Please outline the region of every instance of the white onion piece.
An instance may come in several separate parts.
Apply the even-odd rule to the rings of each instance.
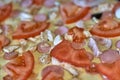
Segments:
[[[95,40],[93,38],[89,38],[89,42],[88,45],[91,49],[93,52],[94,56],[98,57],[101,53],[101,52],[98,47]]]
[[[62,40],[60,35],[57,35],[54,40],[53,43],[55,45],[59,44]]]
[[[53,41],[53,35],[51,31],[49,30],[44,31],[47,33],[47,37],[49,41]]]
[[[102,75],[103,79],[104,80],[109,80],[106,76]]]
[[[34,16],[34,20],[38,22],[43,22],[47,20],[47,15],[43,14],[38,14]]]
[[[120,49],[120,41],[119,39],[116,43],[116,47]]]
[[[93,7],[98,5],[104,1],[105,0],[90,0],[92,1],[84,0],[72,0],[74,4],[77,4],[75,5],[84,7],[88,6]]]
[[[120,19],[120,8],[118,8],[115,12],[115,14],[116,18]]]
[[[93,37],[96,41],[97,42],[101,44],[107,48],[111,48],[112,44],[112,40],[108,38],[104,38],[95,36]]]
[[[32,5],[33,1],[34,0],[22,0],[21,5],[23,7],[30,7]]]
[[[55,31],[55,34],[60,35],[62,35],[68,32],[68,28],[64,26],[60,26],[62,27],[58,27]]]
[[[84,23],[81,19],[80,21],[76,22],[76,26],[79,28],[84,28]]]
[[[31,17],[33,16],[27,13],[23,12],[18,15],[18,17],[23,21],[31,21],[33,17]]]
[[[119,59],[120,59],[120,56],[118,51],[116,50],[109,49],[104,51],[103,51],[101,55],[100,56],[100,60],[104,63],[112,63]]]
[[[64,62],[61,62],[57,59],[53,57],[52,58],[52,64],[56,65],[60,65],[61,66],[69,72],[74,76],[78,76],[79,74],[79,73],[76,69],[72,67],[73,66],[69,64]]]

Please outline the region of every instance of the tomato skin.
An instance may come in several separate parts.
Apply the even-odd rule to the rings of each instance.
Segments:
[[[1,22],[8,18],[10,15],[12,11],[12,3],[10,3],[5,5],[1,7],[0,8],[0,22]]]
[[[0,50],[5,46],[9,44],[10,42],[10,40],[4,35],[0,35]]]
[[[96,35],[102,37],[113,37],[120,36],[120,26],[119,28],[120,24],[120,23],[110,18],[106,18],[108,19],[104,19],[102,20],[91,29],[90,32],[91,34]]]
[[[28,78],[31,74],[34,67],[34,58],[31,52],[29,51],[24,53],[23,54],[23,55],[19,58],[23,60],[21,62],[17,62],[15,58],[15,61],[13,62],[8,62],[5,67],[12,73],[10,74],[9,75],[13,77],[13,80],[27,80]]]
[[[73,42],[80,43],[82,43],[85,39],[86,37],[83,33],[84,29],[80,28],[79,28],[75,26],[76,27],[70,28],[72,29],[69,29],[68,33],[69,35],[73,35]]]
[[[110,80],[120,80],[120,69],[119,68],[120,64],[120,60],[117,60],[117,61],[111,64],[102,63],[96,64],[95,63],[96,69],[96,71],[103,75],[108,76],[106,77]]]
[[[44,0],[33,0],[34,4],[38,5],[42,5],[44,2]]]
[[[90,11],[90,7],[86,7],[82,8],[81,6],[81,8],[73,4],[69,3],[68,4],[64,4],[60,6],[60,12],[63,19],[66,24],[72,23],[84,18],[89,12]],[[70,15],[69,16],[69,14],[70,14]]]
[[[68,40],[63,40],[63,41],[52,49],[50,54],[51,54],[52,57],[54,57],[60,61],[69,63],[75,66],[81,67],[85,67],[91,65],[91,61],[85,49],[81,48],[83,49],[75,49],[71,46],[71,42],[67,41]]]
[[[120,9],[120,2],[117,2],[112,9],[113,13],[115,13],[115,12],[119,7]]]
[[[28,22],[23,22],[17,29],[13,34],[13,36],[12,34],[13,39],[25,39],[31,37],[37,36],[38,35],[43,31],[49,27],[49,23],[44,22],[40,23]]]

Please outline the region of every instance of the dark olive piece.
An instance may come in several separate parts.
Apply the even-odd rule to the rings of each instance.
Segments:
[[[98,19],[100,19],[102,15],[102,13],[95,13],[94,15],[93,13],[91,17],[93,18],[94,17]]]

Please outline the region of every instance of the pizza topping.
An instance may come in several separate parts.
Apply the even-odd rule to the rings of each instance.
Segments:
[[[50,55],[48,54],[42,54],[39,59],[40,63],[45,64],[46,64],[50,63],[51,59]]]
[[[68,40],[64,40],[61,42],[52,49],[50,53],[52,57],[54,57],[60,61],[69,63],[75,66],[83,67],[87,66],[91,64],[90,60],[87,54],[85,53],[87,53],[85,49],[75,49],[71,46],[71,42],[67,41]]]
[[[15,50],[19,48],[19,46],[17,45],[11,45],[9,46],[5,46],[3,49],[3,51],[9,53],[9,52],[13,52]]]
[[[79,74],[80,73],[76,70],[78,69],[76,69],[71,65],[67,63],[63,62],[61,62],[55,58],[53,56],[52,59],[52,64],[55,65],[61,66],[74,76],[78,76]]]
[[[92,14],[91,17],[96,17],[94,18],[100,19],[102,17],[102,13],[94,13],[96,14]]]
[[[64,4],[60,6],[60,10],[61,16],[66,24],[72,23],[84,18],[89,12],[90,8],[88,7],[82,7],[84,8],[80,7],[79,7],[71,3],[68,3]]]
[[[2,48],[10,43],[10,41],[6,36],[2,35],[0,35],[0,49],[2,49]]]
[[[22,39],[36,36],[38,35],[43,31],[49,27],[49,23],[44,22],[42,23],[37,23],[29,21],[24,21],[26,22],[21,22],[21,23],[18,27],[16,31],[14,32],[12,37],[14,38],[12,39]]]
[[[91,34],[96,35],[102,37],[115,37],[120,35],[120,31],[119,28],[120,30],[119,24],[120,26],[119,22],[115,21],[117,20],[107,18],[103,20],[102,20],[97,24],[93,27],[92,27],[91,31],[90,29]]]
[[[98,47],[95,40],[93,38],[89,38],[89,42],[88,45],[91,49],[93,52],[94,56],[98,57],[101,53],[101,52]]]
[[[120,70],[119,68],[120,64],[120,59],[118,60],[113,63],[108,63],[110,64],[104,63],[95,64],[97,72],[98,72],[103,75],[104,75],[110,80],[119,80],[120,78],[119,72]]]
[[[18,57],[14,60],[10,62],[8,62],[5,66],[7,70],[6,70],[11,77],[15,80],[27,80],[30,75],[31,75],[34,65],[34,58],[31,52],[29,50],[28,52],[24,52],[22,56]]]
[[[1,18],[0,16],[0,22],[1,22],[8,18],[10,15],[12,11],[12,3],[8,3],[10,4],[7,4],[3,6],[0,7],[0,14]]]
[[[9,75],[5,75],[7,76],[3,77],[3,80],[13,80],[13,78]]]
[[[59,66],[55,65],[50,65],[46,67],[42,70],[41,76],[42,74],[42,80],[63,80],[63,74],[64,76],[63,68]]]
[[[116,43],[116,47],[119,48],[120,48],[120,41],[119,39]]]
[[[74,3],[75,4],[79,6],[85,7],[88,6],[93,7],[98,5],[103,2],[104,2],[104,0],[102,1],[96,0],[98,1],[94,0],[83,0],[85,1],[81,0],[72,0]]]
[[[116,18],[120,19],[120,14],[119,16],[120,12],[120,8],[118,8],[115,12],[115,14]]]
[[[73,42],[75,42],[80,43],[84,41],[86,37],[83,33],[84,29],[76,27],[72,27],[74,28],[69,29],[68,34],[73,36]]]
[[[47,20],[47,15],[45,14],[38,14],[34,16],[34,20],[37,22],[43,22]]]
[[[31,6],[33,2],[33,0],[22,0],[21,5],[23,8],[26,8]]]
[[[112,40],[108,38],[99,37],[97,36],[92,37],[94,38],[96,42],[106,47],[107,48],[111,48],[112,46]]]
[[[101,55],[100,54],[100,59],[102,62],[103,63],[113,63],[119,59],[120,59],[120,55],[119,55],[118,51],[110,49],[103,51]]]
[[[24,12],[22,12],[18,14],[18,18],[19,17],[21,21],[31,21],[32,19],[32,15],[29,14]]]
[[[8,52],[10,53],[5,52],[3,56],[5,58],[3,59],[10,60],[16,58],[18,56],[18,52]]]
[[[68,32],[68,28],[64,26],[62,26],[58,27],[55,31],[55,34],[60,35],[62,35]]]
[[[55,0],[45,0],[44,5],[49,8],[56,6],[55,5]]]
[[[51,47],[50,44],[49,44],[46,42],[40,42],[37,47],[37,50],[41,53],[48,53],[49,52]]]

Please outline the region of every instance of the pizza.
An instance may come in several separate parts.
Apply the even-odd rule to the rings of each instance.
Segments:
[[[120,4],[119,0],[1,0],[0,3],[0,80],[120,80],[120,68],[119,70],[120,64]]]

